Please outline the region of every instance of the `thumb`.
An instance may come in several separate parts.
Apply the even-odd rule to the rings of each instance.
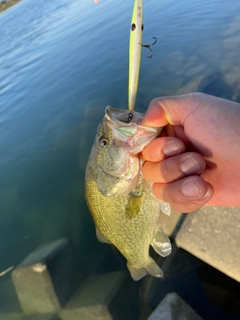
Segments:
[[[168,123],[175,126],[184,126],[184,122],[188,115],[196,109],[197,105],[196,100],[198,99],[193,99],[193,96],[198,94],[186,94],[186,95],[167,97],[163,97],[157,98],[151,101],[147,111],[140,125],[151,127],[162,127],[168,124]]]

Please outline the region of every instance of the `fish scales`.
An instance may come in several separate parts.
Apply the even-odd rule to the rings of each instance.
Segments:
[[[149,246],[151,245],[160,255],[165,256],[171,252],[171,243],[160,227],[159,215],[161,206],[161,202],[152,194],[152,184],[143,178],[141,171],[141,161],[138,154],[148,142],[159,134],[159,130],[143,127],[138,124],[144,115],[135,112],[131,123],[127,123],[127,111],[120,110],[107,107],[104,118],[98,129],[98,132],[87,164],[85,181],[86,189],[86,199],[96,227],[96,233],[99,240],[105,242],[113,244],[122,254],[127,260],[127,266],[134,280],[137,280],[148,274],[158,277],[163,275],[161,270],[149,255]],[[138,146],[138,141],[142,142]]]
[[[126,208],[129,200],[128,197],[121,196],[116,198],[112,198],[105,196],[98,192],[97,185],[92,177],[89,177],[89,187],[92,191],[91,195],[88,199],[90,209],[93,214],[93,219],[99,230],[107,239],[111,239],[111,243],[118,247],[120,252],[132,262],[141,260],[147,257],[148,258],[149,245],[154,235],[154,231],[152,227],[148,222],[150,220],[156,225],[158,225],[159,215],[159,203],[147,190],[143,191],[143,196],[141,209],[135,219],[130,219],[125,213]],[[149,200],[149,196],[152,197],[151,201],[145,201],[145,198]],[[141,243],[138,242],[141,237]],[[108,228],[110,224],[112,228]]]

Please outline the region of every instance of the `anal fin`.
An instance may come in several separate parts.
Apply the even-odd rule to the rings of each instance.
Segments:
[[[171,243],[169,239],[161,228],[158,228],[151,243],[151,244],[154,249],[160,256],[165,257],[169,255],[171,253],[172,247]]]

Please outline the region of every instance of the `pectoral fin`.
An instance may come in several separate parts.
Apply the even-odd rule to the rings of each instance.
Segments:
[[[143,188],[142,183],[138,183],[138,184],[134,190],[133,189],[129,195],[128,200],[126,207],[125,212],[128,218],[131,219],[137,216],[140,211],[142,207],[143,195]]]
[[[142,201],[143,195],[141,194],[140,196],[136,195],[130,194],[130,197],[129,197],[125,212],[128,218],[131,219],[137,216],[137,215],[140,211],[142,206]]]
[[[164,257],[168,256],[171,252],[172,248],[171,243],[169,239],[165,234],[161,228],[158,228],[154,236],[153,240],[151,244],[154,249],[159,255]]]
[[[99,242],[111,244],[103,235],[97,227],[96,228],[96,236]]]

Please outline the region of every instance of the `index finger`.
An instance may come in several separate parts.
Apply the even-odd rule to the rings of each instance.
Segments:
[[[189,94],[177,96],[160,97],[155,99],[151,101],[144,117],[140,125],[151,127],[162,127],[168,124],[168,123],[175,126],[183,126],[185,122],[187,117],[198,107],[200,98],[199,94]]]

